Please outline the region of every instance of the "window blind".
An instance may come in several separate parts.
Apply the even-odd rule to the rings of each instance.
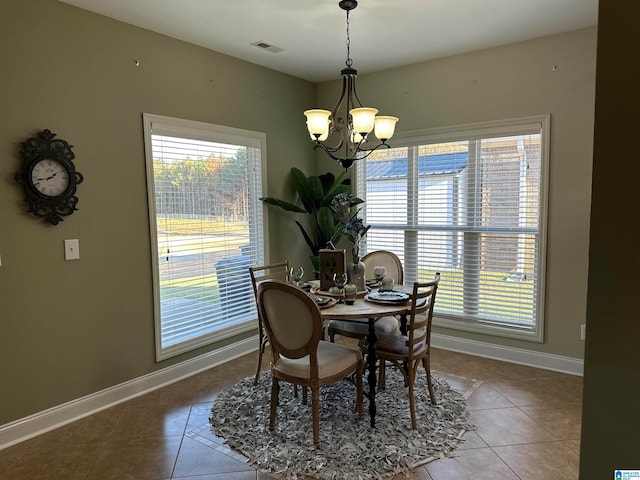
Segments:
[[[365,220],[372,226],[366,237],[366,252],[381,249],[393,251],[400,257],[405,269],[405,283],[429,280],[438,270],[442,275],[435,308],[438,318],[457,328],[473,330],[500,330],[510,336],[518,336],[521,331],[527,339],[541,340],[542,326],[544,244],[546,147],[545,120],[481,127],[453,129],[445,134],[439,130],[432,141],[428,131],[395,139],[394,144],[407,145],[373,153],[366,161],[357,162],[357,194],[365,200]]]
[[[156,334],[158,357],[163,358],[228,337],[254,327],[257,316],[248,270],[250,264],[264,263],[264,229],[261,204],[263,139],[261,134],[165,117],[149,116],[145,121],[148,144],[147,164],[153,245],[157,260],[154,270],[156,314]]]

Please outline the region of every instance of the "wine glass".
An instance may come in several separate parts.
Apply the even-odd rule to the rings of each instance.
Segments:
[[[336,287],[340,289],[340,292],[339,303],[343,303],[344,289],[345,286],[348,282],[348,277],[346,273],[335,273],[333,277],[333,280],[336,286]]]
[[[378,285],[381,285],[384,278],[386,274],[386,268],[383,266],[375,266],[374,269],[374,275]]]
[[[299,287],[301,279],[302,279],[304,272],[303,267],[299,266],[300,267],[292,267],[290,271],[291,280],[292,280],[295,285]]]

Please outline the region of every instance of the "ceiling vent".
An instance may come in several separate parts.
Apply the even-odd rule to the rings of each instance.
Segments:
[[[275,46],[274,46],[262,41],[256,41],[258,42],[251,43],[251,45],[256,47],[267,51],[273,53],[280,53],[286,50],[283,50],[285,49]]]

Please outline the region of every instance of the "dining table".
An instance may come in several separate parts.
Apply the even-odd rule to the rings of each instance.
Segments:
[[[353,304],[341,303],[335,303],[325,308],[320,309],[323,320],[341,320],[351,322],[368,322],[367,349],[367,362],[368,374],[367,378],[369,391],[366,395],[369,400],[369,412],[371,427],[375,427],[376,406],[375,401],[377,384],[376,371],[377,358],[375,348],[377,337],[375,330],[375,323],[379,318],[389,316],[401,316],[401,333],[406,334],[406,316],[410,313],[411,303],[410,299],[402,302],[388,302],[380,303],[368,300],[368,293],[358,296]],[[411,295],[413,291],[412,286],[395,285],[393,290]]]

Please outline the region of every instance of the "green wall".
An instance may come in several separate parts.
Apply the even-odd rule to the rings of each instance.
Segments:
[[[315,174],[316,158],[308,144],[302,111],[315,103],[314,84],[50,0],[0,0],[0,98],[0,303],[0,425],[120,383],[219,347],[215,345],[156,364],[155,359],[150,243],[141,113],[146,112],[267,132],[268,194],[289,197],[291,193],[283,180],[292,165]],[[55,227],[25,213],[22,191],[12,178],[20,166],[19,143],[46,127],[74,146],[76,168],[86,177],[78,188],[79,210]],[[304,257],[304,246],[270,242],[272,259]],[[80,261],[64,261],[62,240],[76,237],[80,242]],[[292,225],[285,216],[270,214],[272,230],[286,232]]]
[[[292,192],[286,178],[292,165],[309,173],[340,172],[338,164],[311,150],[301,111],[314,106],[333,106],[340,91],[336,82],[313,84],[51,0],[0,0],[1,115],[0,120],[0,315],[0,385],[12,394],[0,396],[0,425],[120,383],[220,347],[215,345],[159,363],[155,363],[151,278],[151,262],[141,113],[146,112],[266,132],[268,195],[291,199]],[[546,330],[545,344],[538,344],[449,331],[443,333],[581,359],[584,344],[579,339],[579,325],[585,322],[595,65],[596,29],[588,29],[361,76],[358,85],[360,98],[399,118],[398,131],[550,113],[552,129]],[[86,176],[78,191],[80,210],[57,226],[47,226],[24,212],[21,190],[12,177],[19,167],[19,142],[47,127],[74,146],[77,169]],[[289,215],[270,209],[270,257],[307,264],[307,249]],[[81,260],[68,262],[63,260],[63,239],[79,238]]]
[[[638,23],[640,16],[640,2],[633,0],[600,0],[597,61],[595,123],[588,301],[587,305],[588,323],[586,344],[580,478],[586,480],[613,478],[615,469],[640,470],[640,358],[639,354],[640,318],[638,307],[638,293],[640,265],[640,252],[638,248],[638,180],[640,173],[637,124],[640,107],[637,54],[640,50]]]
[[[358,77],[358,95],[364,104],[378,108],[381,113],[399,116],[397,131],[407,131],[544,114],[551,114],[550,161],[545,328],[545,343],[534,343],[434,327],[435,332],[479,341],[574,358],[583,358],[584,343],[580,338],[580,325],[586,322],[589,219],[596,59],[596,28],[590,28],[408,66]],[[340,90],[336,81],[319,85],[319,108],[333,105]],[[330,161],[322,158],[321,165],[331,165]],[[358,67],[355,56],[354,67]]]

